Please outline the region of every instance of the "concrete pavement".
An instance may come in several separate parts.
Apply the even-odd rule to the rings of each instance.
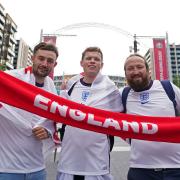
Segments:
[[[114,180],[126,180],[127,178],[126,179],[128,168],[128,164],[130,148],[128,144],[127,146],[127,143],[123,142],[120,138],[116,137],[115,140],[115,144],[112,152],[111,153],[111,173],[114,177]],[[54,164],[54,155],[53,153],[48,156],[46,161],[47,171],[47,176],[48,174],[47,180],[55,180],[56,178],[56,177],[57,159]],[[59,154],[58,152],[57,158],[58,159]]]

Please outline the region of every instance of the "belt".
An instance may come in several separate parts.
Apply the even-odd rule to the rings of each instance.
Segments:
[[[74,175],[74,176],[73,180],[84,180],[85,178],[85,176],[81,175]]]
[[[156,169],[152,169],[157,172],[157,171],[161,171],[174,170],[180,170],[180,168],[154,168]]]

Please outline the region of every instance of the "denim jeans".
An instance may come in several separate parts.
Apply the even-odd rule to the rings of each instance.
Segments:
[[[180,180],[180,168],[175,168],[169,169],[171,168],[159,169],[152,169],[136,168],[130,168],[128,174],[128,180]]]
[[[44,170],[39,171],[30,173],[0,173],[0,180],[46,180],[46,171]]]

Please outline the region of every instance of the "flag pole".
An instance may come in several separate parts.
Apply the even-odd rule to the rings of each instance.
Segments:
[[[43,36],[43,29],[41,29],[40,34],[40,42],[42,42],[43,38],[42,40]]]
[[[166,48],[167,52],[167,56],[168,68],[169,80],[172,81],[173,80],[172,75],[171,61],[170,48],[168,36],[168,34],[166,31],[166,41],[167,47]]]

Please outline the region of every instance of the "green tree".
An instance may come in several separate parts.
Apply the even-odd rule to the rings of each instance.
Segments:
[[[180,76],[178,75],[174,75],[173,78],[173,82],[176,86],[180,87]]]
[[[0,70],[5,71],[6,69],[6,65],[4,64],[0,64]]]

